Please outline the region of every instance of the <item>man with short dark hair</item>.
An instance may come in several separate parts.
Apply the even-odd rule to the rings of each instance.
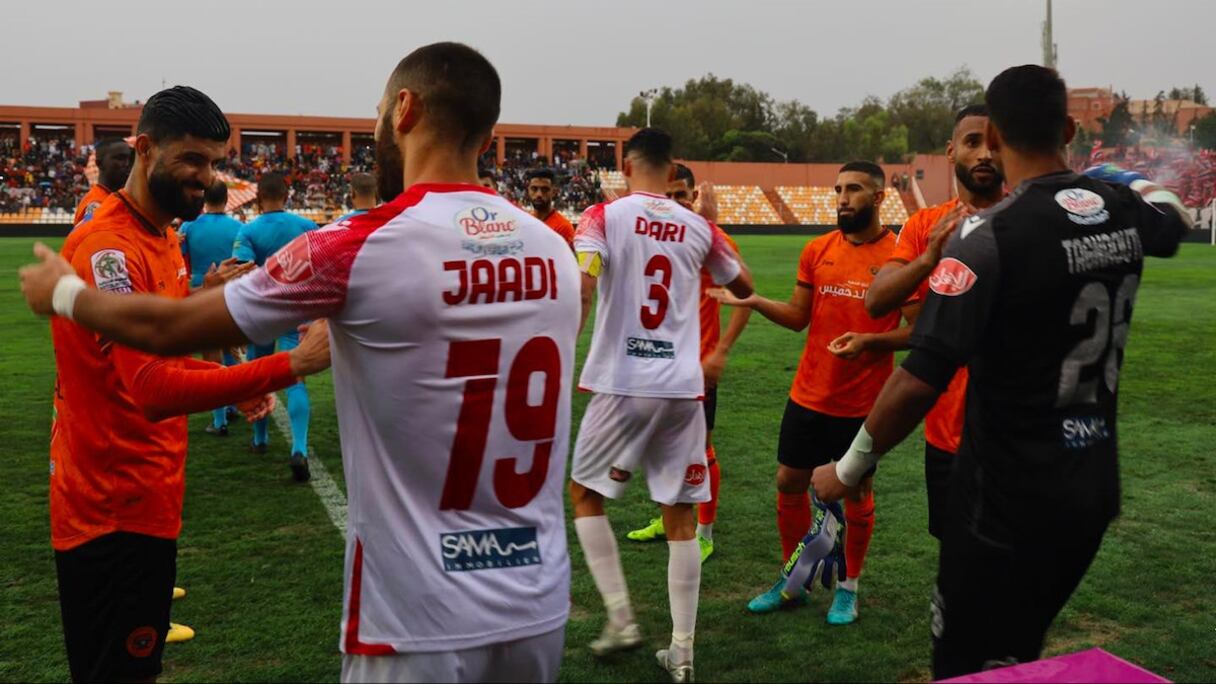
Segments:
[[[881,167],[869,161],[854,161],[841,166],[835,187],[838,200],[838,230],[809,241],[802,251],[794,290],[789,302],[779,302],[756,295],[742,301],[723,295],[724,303],[752,308],[779,325],[798,332],[808,328],[807,339],[782,420],[778,445],[777,518],[783,553],[787,563],[775,585],[749,602],[749,611],[765,613],[806,603],[805,581],[815,575],[817,565],[837,563],[835,548],[841,521],[848,524],[843,549],[848,573],[841,573],[827,618],[830,625],[847,625],[858,619],[857,588],[874,526],[874,501],[871,472],[845,503],[842,521],[830,512],[814,527],[808,490],[813,468],[825,463],[846,446],[869,412],[893,365],[893,354],[905,333],[899,332],[900,311],[893,311],[876,320],[867,315],[862,301],[874,275],[895,249],[895,236],[880,223],[879,208],[885,195],[885,175]],[[823,571],[824,584],[830,585],[830,572]]]
[[[527,176],[527,197],[533,208],[533,214],[565,239],[572,248],[575,232],[573,226],[555,206],[557,187],[555,183],[556,175],[551,169],[543,168],[530,171]]]
[[[94,184],[78,204],[73,221],[74,226],[91,218],[94,211],[109,194],[125,185],[131,169],[133,150],[122,138],[106,138],[95,144],[95,158],[98,169],[98,182]]]
[[[352,211],[333,221],[336,223],[344,221],[358,215],[364,214],[376,206],[377,202],[376,192],[377,188],[375,176],[369,173],[356,173],[351,176],[350,183],[350,192]]]
[[[317,228],[313,221],[286,211],[288,188],[285,178],[277,173],[266,173],[258,180],[256,201],[260,212],[258,217],[241,227],[233,244],[232,256],[241,262],[251,262],[260,267],[273,255],[300,235]],[[311,480],[307,441],[311,411],[308,393],[303,378],[287,389],[287,408],[291,429],[289,468],[295,481],[303,483]],[[254,423],[251,446],[253,453],[264,454],[268,451],[269,429],[269,417]],[[289,351],[299,344],[299,332],[292,330],[277,338],[277,348],[281,351]],[[249,345],[247,356],[251,360],[273,354],[276,348],[276,341],[265,345]]]
[[[902,306],[910,326],[914,324],[929,287],[928,278],[941,259],[942,251],[949,237],[961,222],[977,211],[993,206],[1004,196],[1004,179],[985,140],[988,112],[986,105],[974,104],[963,108],[957,113],[951,139],[947,142],[946,155],[954,170],[958,196],[944,203],[915,212],[900,231],[894,251],[866,293],[866,308],[872,317],[880,317]],[[928,505],[928,525],[930,533],[939,540],[945,520],[950,474],[962,433],[967,371],[962,367],[925,419],[925,474]],[[904,307],[909,300],[917,303]],[[905,329],[910,337],[911,327]]]
[[[478,183],[483,187],[497,192],[497,185],[494,172],[490,167],[478,166]]]
[[[570,605],[569,562],[562,491],[570,427],[570,404],[579,313],[578,270],[567,245],[538,220],[476,184],[476,160],[489,146],[500,109],[501,84],[496,70],[482,54],[462,44],[446,42],[420,47],[397,64],[377,105],[376,158],[380,196],[393,198],[375,210],[336,226],[303,234],[247,277],[179,301],[106,296],[65,278],[64,263],[40,249],[45,264],[23,270],[23,288],[34,311],[72,316],[96,330],[161,353],[270,340],[317,316],[329,317],[333,335],[334,388],[349,503],[342,627],[343,681],[557,681]]]
[[[1014,191],[1004,201],[967,219],[957,229],[929,280],[929,292],[911,338],[912,351],[883,387],[874,408],[840,460],[817,468],[812,479],[818,498],[828,502],[852,493],[864,473],[913,430],[963,364],[969,368],[964,429],[951,480],[932,615],[934,678],[942,679],[1040,657],[1045,633],[1087,571],[1119,506],[1117,436],[1117,384],[1145,255],[1171,256],[1190,225],[1178,197],[1134,173],[1094,171],[1113,182],[1077,175],[1066,166],[1064,147],[1075,134],[1075,122],[1067,115],[1067,87],[1054,70],[1028,64],[1001,72],[987,88],[986,144]]]
[[[229,190],[224,181],[217,179],[204,192],[204,213],[194,220],[184,222],[177,231],[184,255],[190,269],[192,290],[202,289],[208,278],[217,275],[221,266],[238,268],[232,255],[232,246],[243,224],[225,214]],[[222,437],[228,436],[228,406],[213,409],[213,422],[206,429],[206,433]],[[203,359],[228,366],[234,365],[237,361],[228,350],[204,352]]]
[[[231,369],[186,357],[158,358],[115,342],[117,335],[99,335],[64,316],[51,321],[57,372],[51,447],[50,507],[64,634],[73,681],[153,680],[160,671],[176,570],[176,539],[180,533],[189,413],[251,400],[246,415],[261,416],[274,405],[270,393],[317,369],[304,360],[318,347],[316,336],[291,355],[283,354]],[[179,86],[156,93],[143,107],[137,128],[134,165],[124,188],[113,193],[67,238],[60,258],[42,244],[37,250],[43,258],[53,259],[71,286],[94,293],[113,293],[120,302],[147,293],[157,304],[192,299],[178,239],[169,226],[174,218],[195,219],[229,136],[228,122],[210,97],[192,88]],[[139,325],[127,320],[121,327],[126,332]]]
[[[708,293],[714,286],[710,273],[702,268],[699,319],[701,332],[700,355],[705,384],[705,397],[703,403],[706,426],[706,455],[711,498],[697,506],[697,538],[703,563],[715,550],[713,530],[716,519],[721,474],[716,451],[712,439],[716,418],[718,384],[731,349],[742,333],[752,311],[747,307],[733,307],[725,333],[721,331],[720,302]],[[699,213],[715,231],[719,231],[733,251],[738,254],[738,247],[734,240],[713,222],[716,217],[716,206],[711,197],[713,185],[705,184],[706,198],[702,198],[691,169],[683,164],[676,163],[675,168],[675,179],[669,184],[667,196],[685,208]],[[662,516],[651,519],[646,526],[628,533],[627,538],[635,541],[646,542],[665,536]],[[706,207],[713,203],[713,210]]]
[[[703,409],[705,380],[699,359],[699,298],[702,268],[709,270],[713,282],[744,298],[752,293],[751,279],[722,235],[700,216],[665,196],[673,171],[672,137],[660,129],[646,128],[635,133],[625,145],[624,175],[631,194],[617,201],[590,207],[581,218],[575,244],[582,272],[583,322],[598,292],[594,335],[578,386],[594,393],[581,422],[572,463],[570,489],[578,538],[608,614],[606,626],[590,647],[597,657],[640,646],[643,640],[633,615],[616,542],[604,508],[604,498],[620,498],[634,470],[644,471],[652,500],[659,504],[669,548],[668,591],[672,621],[671,645],[655,654],[659,664],[677,683],[693,680],[693,646],[701,572],[693,505],[709,500]]]

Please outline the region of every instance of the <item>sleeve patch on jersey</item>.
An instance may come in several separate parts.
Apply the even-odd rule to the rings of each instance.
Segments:
[[[98,290],[124,294],[132,292],[132,285],[124,251],[113,249],[105,249],[94,253],[91,257],[94,281]]]
[[[312,278],[314,272],[311,262],[311,249],[307,236],[301,236],[285,246],[268,259],[265,266],[268,275],[275,281],[284,285],[291,285],[305,282]]]
[[[937,294],[945,296],[956,296],[964,294],[972,288],[978,279],[977,274],[961,261],[949,256],[941,261],[930,276],[929,281],[930,289]]]

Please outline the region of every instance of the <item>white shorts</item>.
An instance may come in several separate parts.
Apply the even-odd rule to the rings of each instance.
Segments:
[[[384,656],[344,655],[340,682],[556,682],[564,647],[565,625],[560,628],[537,636],[457,651],[408,653]]]
[[[701,400],[691,399],[651,398],[596,393],[591,399],[582,420],[575,446],[571,478],[579,484],[614,500],[623,494],[627,482],[635,471],[643,469],[652,500],[665,505],[698,503],[710,500],[705,451],[706,425]]]

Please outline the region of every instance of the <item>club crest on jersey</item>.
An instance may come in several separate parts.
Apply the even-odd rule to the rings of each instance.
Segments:
[[[944,296],[957,296],[963,294],[971,289],[979,277],[964,263],[953,257],[947,257],[941,261],[930,276],[929,283],[931,291]]]
[[[1069,219],[1075,223],[1082,225],[1094,225],[1106,222],[1110,217],[1109,213],[1105,208],[1105,200],[1099,195],[1089,190],[1078,188],[1069,188],[1056,193],[1054,198],[1057,203],[1068,212]]]
[[[440,550],[444,571],[457,572],[519,567],[542,563],[535,527],[517,527],[440,533]]]
[[[91,262],[95,283],[98,290],[125,294],[133,291],[125,255],[121,250],[111,249],[105,249],[94,253],[91,257]]]
[[[685,483],[692,486],[699,486],[705,482],[707,473],[707,469],[705,465],[697,464],[692,464],[687,467],[684,479]]]
[[[514,236],[518,228],[516,221],[508,217],[501,216],[500,212],[481,206],[475,206],[458,212],[454,218],[455,224],[466,236],[480,240],[488,240]]]
[[[275,281],[285,285],[290,285],[308,281],[314,273],[311,263],[311,250],[308,238],[300,238],[293,241],[274,254],[265,264],[268,275]]]
[[[674,343],[669,341],[629,337],[626,346],[626,355],[631,356],[645,358],[675,359]]]

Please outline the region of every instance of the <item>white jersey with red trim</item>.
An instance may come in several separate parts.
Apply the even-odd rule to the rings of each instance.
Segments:
[[[598,278],[598,301],[592,345],[580,379],[579,388],[599,393],[658,398],[701,398],[705,392],[699,353],[700,338],[699,307],[702,267],[707,268],[715,284],[724,284],[737,278],[741,268],[726,240],[699,215],[662,196],[639,192],[609,203],[592,206],[581,217],[575,239],[575,252],[600,256],[601,268]]]
[[[303,322],[322,317],[330,318],[334,386],[349,504],[342,652],[362,655],[459,650],[543,634],[565,625],[569,604],[569,567],[562,495],[569,438],[571,385],[580,301],[578,268],[566,242],[546,225],[489,191],[466,185],[414,185],[391,203],[296,239],[269,259],[263,268],[225,287],[226,306],[249,339],[262,344]]]

